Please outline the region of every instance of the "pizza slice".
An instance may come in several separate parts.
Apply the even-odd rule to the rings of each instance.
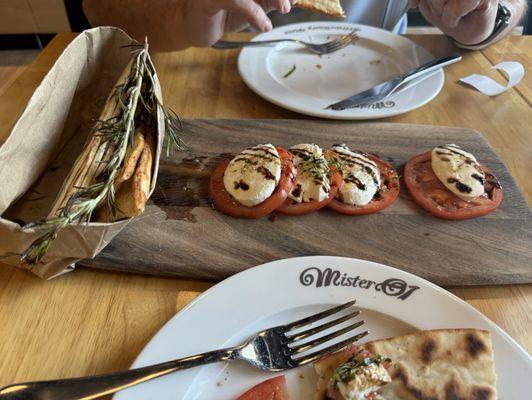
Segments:
[[[315,363],[315,369],[318,375],[317,392],[317,400],[364,400],[368,399],[409,400],[425,399],[438,400],[458,399],[479,400],[497,400],[497,394],[493,352],[490,333],[484,330],[472,329],[443,329],[439,330],[423,331],[391,338],[372,341],[361,346],[353,345]],[[364,365],[350,375],[343,374],[347,379],[347,387],[352,387],[352,391],[343,390],[336,382],[342,381],[342,375],[338,375],[344,367],[355,355],[359,362],[347,366],[360,365],[361,359],[369,358],[378,362],[389,374],[389,380],[374,367],[372,372]]]
[[[328,15],[336,17],[345,18],[345,14],[339,0],[298,0],[296,4],[298,7],[322,13]]]

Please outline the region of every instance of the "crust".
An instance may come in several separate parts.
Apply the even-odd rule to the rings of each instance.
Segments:
[[[133,177],[133,197],[135,201],[135,211],[138,215],[143,212],[148,198],[151,182],[151,174],[155,149],[155,142],[153,133],[150,129],[147,134],[145,145],[136,170]]]
[[[365,344],[361,347],[373,354],[382,355],[393,359],[389,371],[393,381],[380,390],[381,396],[386,399],[417,400],[422,399],[440,400],[457,399],[480,400],[497,400],[496,379],[490,333],[484,330],[474,329],[437,329],[439,330],[422,331],[386,339],[375,340]],[[357,346],[353,345],[315,363],[315,368],[318,375],[317,400],[325,399],[326,385],[330,378],[335,367],[340,363],[346,360]]]
[[[339,1],[340,0],[298,0],[296,4],[298,7],[306,9],[311,11],[318,12],[328,15],[341,18],[345,18],[346,17],[343,9]]]
[[[140,215],[144,210],[148,197],[151,184],[151,178],[154,154],[155,154],[155,140],[153,132],[149,129],[146,136],[140,157],[133,174],[129,179],[122,183],[115,197],[115,203],[117,211],[117,215],[113,216],[106,206],[103,206],[96,215],[95,220],[102,222],[112,222],[120,219],[132,217]]]
[[[122,183],[126,181],[132,177],[134,173],[139,159],[143,151],[145,143],[145,138],[143,133],[140,127],[137,127],[134,133],[133,141],[132,145],[128,149],[124,161],[123,166],[119,174],[115,180],[115,186],[118,190]]]

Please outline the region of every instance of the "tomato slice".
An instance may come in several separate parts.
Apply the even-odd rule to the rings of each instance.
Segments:
[[[455,220],[460,220],[478,217],[488,214],[497,208],[501,203],[503,196],[503,191],[498,181],[489,171],[486,166],[481,166],[486,176],[484,187],[487,195],[481,196],[471,201],[465,201],[461,199],[445,187],[433,172],[431,164],[431,152],[425,152],[410,159],[405,166],[404,173],[404,178],[407,189],[415,202],[431,214],[442,219]]]
[[[224,160],[215,168],[210,178],[208,192],[210,198],[217,210],[225,214],[235,217],[253,219],[262,217],[272,212],[284,203],[294,184],[297,171],[293,163],[293,156],[286,150],[280,147],[276,147],[281,160],[281,176],[278,184],[271,196],[262,202],[252,207],[248,207],[241,204],[228,193],[223,182],[224,174],[230,160]]]
[[[237,400],[287,400],[289,399],[285,376],[281,375],[264,381],[253,387],[240,396]]]
[[[279,212],[286,215],[297,216],[306,214],[318,210],[327,206],[330,202],[334,200],[343,181],[341,174],[335,171],[330,180],[330,190],[327,198],[319,202],[317,201],[304,202],[298,203],[289,198],[276,210]]]
[[[383,186],[370,203],[360,206],[347,204],[335,198],[328,204],[328,208],[340,213],[348,215],[364,215],[378,212],[384,209],[394,203],[398,197],[400,187],[398,174],[390,164],[371,154],[367,154],[366,156],[376,163],[380,171],[382,184]]]

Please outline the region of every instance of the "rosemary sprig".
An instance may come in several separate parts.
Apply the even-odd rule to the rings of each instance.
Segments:
[[[148,53],[148,46],[147,41],[143,47],[132,51],[134,59],[131,69],[124,82],[115,88],[113,95],[118,103],[120,111],[118,115],[103,121],[97,121],[94,134],[102,137],[101,145],[106,142],[112,150],[108,158],[103,161],[105,167],[94,183],[87,187],[81,188],[69,198],[57,217],[45,219],[27,224],[23,229],[31,229],[44,230],[43,234],[28,247],[21,256],[21,261],[30,264],[35,264],[42,259],[61,230],[74,223],[89,223],[93,212],[104,203],[116,215],[114,182],[123,164],[127,149],[131,145],[136,125],[143,123],[156,127],[158,111],[162,113],[168,137],[167,148],[168,155],[172,148],[181,149],[187,148],[179,136],[183,129],[181,121],[175,112],[163,106],[155,81],[156,73],[151,59]]]
[[[149,104],[144,103],[148,110],[157,108],[162,112],[164,117],[165,129],[167,136],[167,156],[169,156],[171,151],[173,148],[183,150],[187,150],[188,148],[181,138],[181,133],[183,130],[183,126],[182,121],[175,111],[170,108],[163,106],[160,98],[155,92],[156,85],[155,80],[156,72],[150,58],[149,54],[147,55],[149,62],[147,65],[149,71],[148,75],[151,85],[149,86],[150,90],[148,98],[150,100]]]

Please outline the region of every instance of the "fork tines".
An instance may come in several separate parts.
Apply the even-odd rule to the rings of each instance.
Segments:
[[[329,53],[330,53],[338,50],[343,48],[352,43],[355,43],[359,38],[358,34],[354,31],[350,33],[342,36],[338,38],[338,39],[326,44],[328,54]]]
[[[346,346],[357,341],[366,336],[370,332],[366,331],[349,337],[317,351],[297,357],[296,356],[335,339],[362,326],[366,322],[362,320],[358,321],[353,320],[360,314],[360,310],[351,310],[345,315],[300,332],[290,333],[292,331],[297,330],[315,322],[325,319],[350,308],[355,304],[355,301],[351,301],[344,304],[329,309],[291,323],[284,326],[285,330],[285,335],[290,345],[290,355],[299,365],[303,365],[312,362],[337,351]],[[336,326],[349,322],[352,323],[332,332],[303,343],[294,343],[308,338]]]

